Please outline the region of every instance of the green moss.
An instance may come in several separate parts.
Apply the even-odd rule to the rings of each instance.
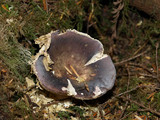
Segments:
[[[152,101],[153,107],[157,109],[158,111],[160,108],[160,92],[156,93],[154,96],[154,100]]]
[[[64,119],[71,120],[71,116],[80,118],[81,120],[85,120],[85,116],[84,118],[83,115],[85,112],[86,111],[82,109],[78,106],[72,106],[67,109],[73,112],[62,111],[61,111],[57,113],[59,118],[62,120]],[[76,114],[71,113],[74,112]]]
[[[18,43],[15,37],[11,35],[12,33],[12,31],[8,31],[7,27],[4,29],[10,34],[1,33],[1,38],[2,40],[0,44],[0,57],[2,61],[3,59],[3,61],[8,67],[12,72],[16,76],[22,81],[23,81],[25,76],[29,73],[29,68],[30,68],[28,64],[29,63],[27,63],[30,58],[30,53]],[[11,27],[13,26],[8,26]]]
[[[20,101],[15,103],[14,106],[14,111],[16,112],[12,113],[16,116],[14,117],[18,116],[19,118],[23,118],[27,116],[30,116],[26,119],[33,120],[31,113],[32,115],[32,113],[31,109],[28,107],[27,107],[26,103],[21,100]]]
[[[131,103],[129,108],[126,110],[133,111],[137,111],[139,108],[139,106],[135,105],[137,104]]]
[[[82,109],[78,106],[72,106],[67,109],[69,109],[75,112],[77,117],[79,117],[83,120],[84,119],[83,115],[85,112],[86,111]]]
[[[69,117],[71,117],[69,112],[63,111],[61,111],[57,113],[58,115],[56,116],[62,120],[64,119],[71,120],[71,118]]]

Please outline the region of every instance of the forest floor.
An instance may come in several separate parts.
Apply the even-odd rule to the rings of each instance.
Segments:
[[[128,2],[124,2],[124,7],[119,13],[119,18],[113,17],[112,13],[114,6],[112,1],[107,3],[103,1],[94,0],[88,1],[82,1],[62,0],[49,2],[47,8],[44,5],[40,0],[33,0],[29,1],[25,0],[2,0],[0,3],[0,120],[22,120],[26,119],[33,120],[55,119],[68,120],[119,120],[160,120],[160,45],[160,21],[158,21],[144,13],[137,10],[129,6]],[[75,29],[79,31],[84,32],[95,38],[100,40],[103,44],[105,49],[105,53],[110,55],[115,65],[117,74],[116,78],[116,82],[112,90],[96,100],[83,101],[70,98],[66,100],[53,100],[51,96],[46,96],[46,91],[38,88],[33,88],[33,90],[26,90],[29,84],[36,84],[36,77],[31,72],[31,68],[27,61],[31,61],[31,56],[35,55],[39,48],[33,41],[40,36],[48,33],[52,30],[65,30],[67,29]],[[116,22],[112,22],[113,18]]]

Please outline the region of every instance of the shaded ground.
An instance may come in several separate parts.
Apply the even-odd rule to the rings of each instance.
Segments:
[[[44,119],[45,111],[41,110],[34,112],[33,108],[37,106],[37,104],[31,101],[26,92],[27,85],[25,79],[27,77],[36,81],[36,79],[34,75],[30,73],[30,65],[26,62],[30,60],[31,55],[35,54],[39,47],[34,44],[34,39],[53,30],[77,29],[79,31],[86,32],[93,37],[99,39],[103,44],[105,48],[105,52],[111,56],[115,64],[117,72],[117,77],[115,86],[111,91],[97,100],[89,101],[78,101],[73,99],[71,100],[75,105],[68,108],[68,111],[61,111],[53,113],[54,117],[62,119],[73,119],[71,116],[87,120],[98,119],[121,120],[119,119],[132,120],[145,120],[147,119],[156,120],[160,119],[160,68],[158,64],[160,65],[160,57],[159,59],[160,51],[159,47],[160,35],[160,21],[157,21],[145,14],[129,6],[128,2],[124,2],[124,7],[120,13],[120,17],[116,19],[111,12],[115,6],[112,2],[105,3],[103,0],[99,2],[97,0],[85,1],[82,0],[73,2],[72,0],[62,0],[49,2],[49,6],[48,13],[44,10],[42,2],[38,0],[34,0],[29,2],[25,0],[15,0],[11,1],[7,0],[0,2],[0,79],[0,120],[21,119]],[[117,35],[112,40],[111,38],[116,29]],[[90,107],[97,107],[98,111],[93,111]],[[117,24],[110,21],[114,19],[117,21]],[[80,106],[88,107],[88,110],[82,107]],[[87,111],[88,114],[84,116]]]

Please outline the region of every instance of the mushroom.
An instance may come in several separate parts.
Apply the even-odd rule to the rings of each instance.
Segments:
[[[99,40],[94,39],[88,35],[74,30],[66,30],[66,32],[60,33],[57,31],[52,32],[46,35],[44,35],[34,41],[41,47],[38,53],[34,57],[32,63],[32,67],[34,72],[38,79],[42,87],[48,91],[55,94],[71,96],[77,99],[86,100],[94,99],[100,97],[108,91],[114,86],[116,75],[116,71],[113,63],[109,55],[103,53],[104,51],[103,46]]]

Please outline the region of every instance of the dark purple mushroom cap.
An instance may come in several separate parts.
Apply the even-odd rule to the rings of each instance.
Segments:
[[[86,34],[79,32],[75,30],[67,30],[66,32],[62,33],[54,32],[49,36],[51,40],[50,45],[48,48],[47,53],[52,61],[53,61],[53,64],[49,64],[50,70],[48,71],[45,66],[43,61],[45,57],[46,56],[42,54],[38,56],[35,60],[33,65],[34,71],[43,88],[53,93],[55,93],[61,95],[65,95],[72,96],[75,98],[85,100],[94,99],[101,96],[106,93],[106,92],[112,88],[115,82],[116,72],[114,65],[109,55],[103,54],[103,45],[97,40],[92,38]]]

